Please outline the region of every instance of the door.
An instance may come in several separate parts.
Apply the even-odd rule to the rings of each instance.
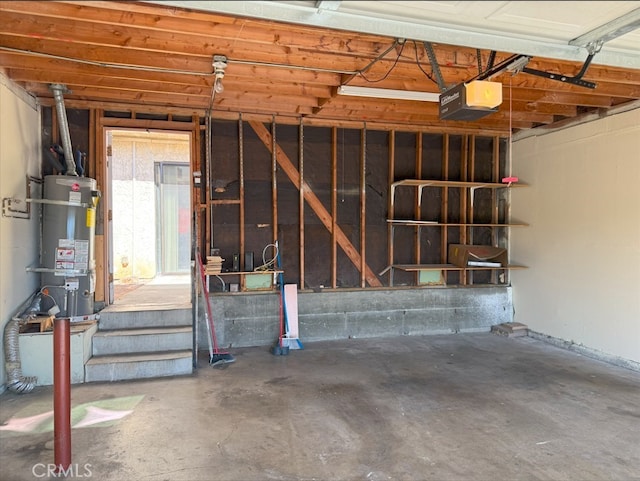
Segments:
[[[190,164],[183,164],[166,162],[155,162],[155,173],[157,221],[156,229],[159,234],[156,238],[156,244],[158,264],[157,269],[160,274],[177,274],[190,272],[190,245],[191,241],[190,222]]]
[[[110,129],[108,133],[111,142],[109,191],[113,209],[111,256],[116,299],[134,286],[145,284],[164,274],[188,274],[190,270],[190,182],[190,156],[191,146],[190,135],[186,133],[161,131]]]

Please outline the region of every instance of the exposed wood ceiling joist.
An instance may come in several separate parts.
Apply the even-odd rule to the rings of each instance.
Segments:
[[[64,96],[67,107],[85,108],[92,106],[109,109],[204,115],[212,99],[213,55],[226,55],[228,63],[223,80],[225,91],[213,97],[213,116],[236,119],[238,114],[260,116],[275,115],[287,123],[300,121],[340,125],[399,126],[414,128],[504,133],[553,124],[591,112],[608,110],[640,99],[640,68],[626,68],[602,64],[604,50],[597,53],[584,78],[597,84],[596,89],[587,89],[527,74],[502,73],[492,80],[503,82],[503,102],[498,112],[472,122],[439,120],[437,103],[348,97],[335,94],[341,84],[439,93],[432,63],[422,42],[413,40],[405,29],[402,42],[399,36],[352,30],[320,28],[303,23],[296,25],[258,18],[267,8],[285,8],[282,2],[196,2],[193,10],[176,7],[177,2],[0,2],[0,70],[46,104],[51,104],[50,82],[65,84],[72,92]],[[492,53],[487,48],[472,43],[476,33],[456,30],[458,43],[432,42],[433,53],[446,85],[450,87],[478,75],[478,65],[486,66]],[[556,58],[554,48],[532,58],[527,67],[570,76],[579,73],[586,53],[584,47],[570,46],[582,50],[579,60]],[[306,11],[308,16],[343,14],[342,10],[370,5],[378,9],[392,2],[288,2],[286,8]],[[512,55],[514,43],[496,49],[495,64]],[[432,5],[443,2],[394,2],[401,7]],[[226,8],[245,8],[247,16],[217,12]],[[531,2],[469,2],[492,4],[525,4]],[[592,22],[584,21],[584,32],[594,31]],[[607,2],[628,10],[628,2]],[[431,29],[423,26],[419,40]],[[635,60],[640,56],[623,51]]]

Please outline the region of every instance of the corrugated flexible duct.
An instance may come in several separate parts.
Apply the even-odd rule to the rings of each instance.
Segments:
[[[22,394],[31,392],[34,389],[37,377],[26,377],[22,375],[19,347],[19,334],[20,324],[22,320],[18,318],[13,318],[5,325],[4,332],[5,366],[7,374],[7,389],[15,393]]]

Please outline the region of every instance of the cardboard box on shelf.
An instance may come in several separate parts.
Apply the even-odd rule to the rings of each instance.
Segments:
[[[486,267],[506,267],[508,264],[508,254],[506,249],[498,247],[482,245],[474,245],[452,244],[449,247],[448,257],[450,263],[459,267],[467,267],[471,266]]]

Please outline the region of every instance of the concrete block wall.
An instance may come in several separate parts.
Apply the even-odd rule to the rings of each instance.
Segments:
[[[511,288],[504,286],[480,286],[476,287],[461,287],[410,289],[324,290],[320,292],[298,292],[299,335],[302,342],[308,342],[352,338],[390,337],[397,336],[489,331],[492,325],[513,321],[513,312]],[[211,295],[213,319],[220,347],[244,347],[273,345],[278,336],[279,316],[279,292],[261,292],[257,293],[217,293]],[[200,349],[207,349],[207,331],[205,326],[203,304],[198,305],[199,314],[198,345]]]

